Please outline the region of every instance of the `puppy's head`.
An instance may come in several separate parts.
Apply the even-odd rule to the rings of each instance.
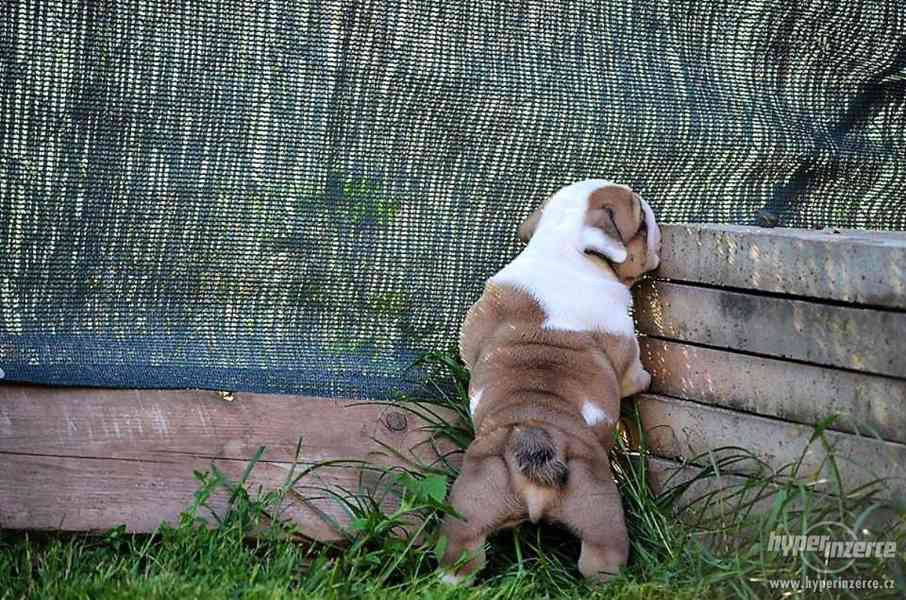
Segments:
[[[519,236],[525,242],[535,239],[538,244],[552,249],[569,247],[589,255],[591,260],[600,257],[596,264],[613,272],[625,285],[631,285],[646,272],[655,269],[659,265],[660,232],[650,206],[629,187],[602,180],[585,180],[559,190],[526,218],[519,228]]]

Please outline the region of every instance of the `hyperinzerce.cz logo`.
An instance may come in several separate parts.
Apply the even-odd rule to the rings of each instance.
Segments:
[[[785,556],[799,555],[807,566],[816,572],[827,574],[839,573],[849,568],[858,558],[871,558],[890,559],[896,556],[896,543],[892,541],[860,540],[852,529],[839,523],[825,521],[813,525],[801,534],[795,535],[785,533],[771,532],[768,545],[768,551],[778,552]]]

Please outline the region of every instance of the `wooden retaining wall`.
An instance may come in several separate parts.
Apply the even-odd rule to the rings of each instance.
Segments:
[[[848,489],[881,478],[890,478],[894,492],[906,490],[906,234],[825,230],[820,231],[708,225],[665,225],[663,260],[656,277],[635,289],[637,327],[641,334],[642,361],[654,376],[650,391],[637,399],[649,447],[661,460],[653,460],[652,471],[662,481],[675,464],[698,456],[706,464],[707,453],[726,446],[748,447],[773,470],[803,459],[799,475],[832,478],[821,443],[809,445],[816,423],[834,413],[839,416],[825,436],[833,447]],[[733,471],[745,475],[746,465],[737,465]]]

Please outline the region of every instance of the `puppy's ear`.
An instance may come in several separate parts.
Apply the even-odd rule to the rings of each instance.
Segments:
[[[613,265],[614,272],[625,285],[631,286],[639,280],[644,274],[657,268],[659,264],[659,256],[661,235],[659,227],[655,219],[653,212],[648,203],[640,198],[638,198],[644,217],[643,226],[639,228],[637,234],[626,244],[627,258],[623,262]]]
[[[642,219],[642,213],[639,196],[626,187],[613,185],[609,185],[598,189],[589,195],[586,223],[599,228],[625,245],[638,232]]]
[[[590,193],[588,200],[583,238],[587,250],[592,250],[617,263],[623,263],[627,258],[626,244],[638,233],[642,220],[640,198],[625,186],[608,185]]]
[[[547,201],[546,201],[530,214],[522,223],[519,228],[518,233],[519,237],[522,242],[527,243],[534,233],[540,220]]]
[[[640,203],[643,211],[646,231],[647,257],[646,271],[650,271],[656,269],[659,265],[659,255],[661,247],[661,232],[653,211],[648,203],[644,200],[640,198]]]

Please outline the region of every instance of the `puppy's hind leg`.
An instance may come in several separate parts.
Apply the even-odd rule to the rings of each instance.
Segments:
[[[450,493],[449,502],[462,519],[450,514],[445,518],[441,530],[441,535],[447,538],[447,547],[441,559],[442,581],[455,585],[481,570],[485,563],[484,547],[487,536],[502,525],[524,514],[525,510],[510,488],[508,471],[502,457],[496,456],[475,459],[466,453],[461,473],[454,484]]]
[[[618,549],[607,545],[599,545],[583,540],[578,565],[580,573],[587,579],[596,583],[604,583],[619,572],[620,568],[626,564],[626,555]]]
[[[626,563],[628,556],[628,538],[620,496],[613,479],[606,453],[592,462],[575,460],[570,462],[570,480],[566,495],[553,518],[568,528],[581,539],[582,544],[578,567],[583,576],[595,582],[603,582],[619,572]]]

